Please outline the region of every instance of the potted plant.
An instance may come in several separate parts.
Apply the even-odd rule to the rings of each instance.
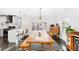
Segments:
[[[73,33],[75,31],[72,27],[71,29],[71,26],[70,26],[66,28],[66,33],[69,34]]]

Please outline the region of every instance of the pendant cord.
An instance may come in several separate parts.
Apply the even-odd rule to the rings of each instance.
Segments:
[[[42,19],[41,16],[41,7],[40,10],[40,19]]]

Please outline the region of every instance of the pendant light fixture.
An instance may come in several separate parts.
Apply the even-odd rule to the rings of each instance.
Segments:
[[[41,13],[41,8],[39,8],[39,13],[40,11],[39,16],[39,20],[42,20]]]
[[[40,19],[42,19],[41,16],[41,7],[40,10]]]

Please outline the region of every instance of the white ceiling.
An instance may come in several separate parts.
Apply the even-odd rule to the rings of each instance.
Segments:
[[[73,16],[79,16],[79,8],[42,8],[41,13],[43,17],[60,17]],[[40,13],[40,12],[39,8],[21,8],[23,9],[19,8],[0,8],[0,15],[6,15],[11,14],[18,15],[22,14],[20,15],[31,16],[35,16],[39,17]]]

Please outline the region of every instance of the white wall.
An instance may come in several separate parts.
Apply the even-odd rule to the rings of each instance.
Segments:
[[[6,22],[6,16],[0,16],[0,23],[2,23]]]
[[[41,12],[42,14],[42,18],[46,19],[48,22],[48,24],[53,24],[57,23],[57,19],[60,18],[70,17],[70,25],[74,27],[74,28],[78,30],[79,28],[79,22],[78,24],[79,20],[79,8],[65,8],[67,9],[63,8],[43,8]],[[23,9],[19,8],[0,8],[0,15],[11,15],[9,14],[20,16],[18,17],[22,17],[23,24],[22,22],[23,29],[24,28],[30,28],[31,24],[31,22],[39,17],[40,13],[40,12],[39,8],[21,8]]]
[[[18,9],[14,8],[10,9],[11,8],[1,8],[0,10],[0,14],[3,15],[9,15],[10,14],[15,15],[19,15],[17,16],[22,17],[22,21],[23,23],[22,24],[23,28],[26,27],[30,27],[30,25],[28,25],[32,23],[30,22],[38,18],[39,18],[40,14],[40,12],[39,8],[24,8],[26,9],[16,8]],[[63,9],[48,9],[44,8],[43,10],[42,8],[41,15],[42,13],[42,18],[46,19],[48,22],[48,24],[52,24],[56,23],[57,19],[56,21],[57,17],[56,14],[61,12],[58,12]]]
[[[75,16],[73,16],[74,17],[71,17],[70,24],[74,29],[75,27],[75,30],[79,31],[79,17]]]
[[[69,23],[74,29],[75,27],[75,30],[79,31],[79,8],[67,8],[66,10],[65,8],[62,14],[59,15],[61,15],[60,18],[64,18],[69,17],[70,18]]]

